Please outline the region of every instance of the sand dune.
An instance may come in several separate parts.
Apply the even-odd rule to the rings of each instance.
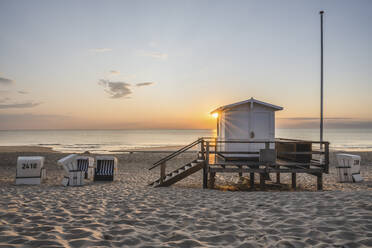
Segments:
[[[363,172],[368,181],[361,185],[343,184],[339,186],[331,181],[325,183],[325,192],[312,192],[306,183],[306,178],[298,178],[304,189],[295,192],[287,191],[263,192],[224,192],[217,190],[202,190],[199,173],[169,188],[150,188],[145,185],[157,176],[157,172],[150,172],[144,169],[162,154],[139,154],[119,155],[120,174],[114,183],[91,183],[82,187],[60,187],[61,171],[53,162],[64,154],[47,153],[48,180],[45,184],[38,186],[14,186],[14,168],[9,164],[0,164],[1,168],[8,170],[1,175],[0,188],[0,245],[8,247],[95,247],[100,246],[123,247],[303,247],[372,247],[372,192],[368,182],[372,180],[369,167],[363,165]],[[188,160],[190,155],[186,155],[174,162],[179,165]],[[13,155],[1,153],[2,158]],[[228,179],[237,180],[235,175]],[[226,178],[220,177],[220,183]]]

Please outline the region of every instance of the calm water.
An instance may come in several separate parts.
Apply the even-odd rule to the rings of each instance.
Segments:
[[[85,151],[105,153],[112,151],[139,148],[144,148],[174,145],[184,145],[189,143],[202,136],[212,136],[215,134],[213,130],[47,130],[43,131],[0,131],[0,145],[4,146],[7,145],[35,145],[51,147],[55,150],[65,152],[80,152]],[[355,150],[372,150],[372,129],[327,129],[325,132],[325,140],[330,141],[332,149]],[[276,137],[305,139],[310,140],[319,140],[319,129],[276,129]]]

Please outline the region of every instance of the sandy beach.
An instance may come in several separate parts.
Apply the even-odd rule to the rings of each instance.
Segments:
[[[365,181],[359,184],[335,183],[335,154],[331,153],[331,165],[330,174],[324,176],[324,191],[319,192],[315,191],[315,177],[299,175],[297,181],[298,187],[296,191],[284,188],[265,191],[239,191],[203,190],[201,186],[201,173],[199,172],[168,188],[151,188],[146,185],[158,177],[158,170],[147,171],[151,164],[165,155],[161,153],[147,153],[117,154],[119,161],[119,174],[114,182],[102,183],[89,183],[82,187],[66,187],[60,186],[64,171],[56,165],[56,161],[67,154],[55,152],[48,148],[32,147],[0,147],[0,247],[96,247],[100,246],[115,247],[372,247],[372,152],[358,152],[362,157],[362,175]],[[45,155],[48,178],[41,186],[15,186],[15,163],[18,155]],[[221,176],[217,176],[217,185],[237,184],[241,180],[237,175]],[[191,160],[196,155],[189,153],[173,160],[170,167],[176,167]],[[282,184],[290,184],[289,177],[282,175]]]

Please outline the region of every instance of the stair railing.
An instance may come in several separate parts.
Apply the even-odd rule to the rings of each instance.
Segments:
[[[190,149],[199,144],[202,143],[201,148],[204,149],[204,142],[203,138],[200,138],[195,141],[185,146],[169,155],[161,159],[153,164],[153,166],[148,170],[151,170],[159,166],[160,166],[160,183],[162,183],[164,181],[166,173],[166,162],[179,155]]]

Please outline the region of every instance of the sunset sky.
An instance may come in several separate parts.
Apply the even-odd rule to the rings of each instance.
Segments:
[[[320,29],[319,10],[325,10],[325,113],[327,127],[372,127],[372,1],[299,1],[114,1],[24,1],[0,0],[0,129],[71,129],[194,128],[215,128],[215,121],[209,113],[217,107],[253,97],[285,108],[277,113],[277,127],[317,127],[319,115],[320,67]]]

